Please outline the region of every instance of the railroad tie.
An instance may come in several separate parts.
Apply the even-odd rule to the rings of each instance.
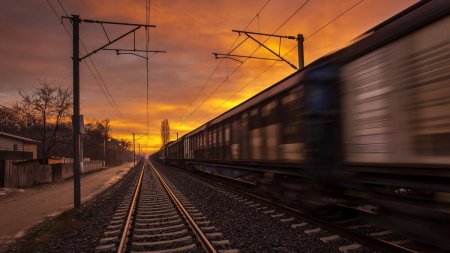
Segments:
[[[303,232],[307,234],[312,234],[320,232],[322,229],[319,227],[317,228],[306,230]]]
[[[339,251],[346,253],[359,248],[361,247],[361,245],[356,243],[355,243],[348,245],[339,247]]]
[[[338,235],[330,235],[332,236],[328,236],[319,238],[322,242],[327,243],[331,241],[333,241],[338,239],[341,237]]]
[[[296,229],[298,229],[307,225],[309,223],[304,222],[302,223],[297,224],[293,224],[292,223],[291,228]]]

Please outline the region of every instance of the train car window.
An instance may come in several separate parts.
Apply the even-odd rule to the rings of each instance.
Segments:
[[[277,104],[278,104],[276,100],[273,100],[262,107],[261,112],[261,116],[263,120],[263,125],[265,126],[274,124],[278,122],[278,113],[276,113],[277,111]]]
[[[232,124],[232,143],[239,143],[240,137],[240,132],[241,122],[239,118],[237,119],[235,119]]]
[[[239,159],[240,155],[240,145],[241,133],[240,129],[241,125],[240,115],[239,115],[233,120],[231,130],[231,139],[232,137],[230,148],[231,154],[231,158],[234,159]]]
[[[412,152],[418,155],[425,156],[450,156],[450,78],[448,74],[450,71],[449,57],[450,46],[448,38],[447,40],[421,51],[417,51],[404,59],[406,66],[403,67],[405,81],[408,85],[409,92],[407,109],[410,116],[409,126],[411,126]]]
[[[199,146],[199,139],[197,134],[194,138],[195,146],[194,154],[194,158],[196,159],[198,158]]]
[[[208,141],[209,139],[208,145],[210,148],[213,147],[213,131],[211,130],[209,130],[208,135]]]
[[[225,129],[225,142],[226,144],[230,144],[231,130],[229,125],[227,124],[226,128]]]
[[[230,124],[228,121],[225,125],[224,134],[225,145],[224,146],[224,158],[227,159],[231,159],[230,143],[231,133]]]
[[[300,86],[291,90],[287,93],[282,96],[281,101],[281,107],[280,114],[282,123],[283,121],[282,138],[282,143],[298,143],[303,142],[302,132],[303,124],[302,119],[302,115],[303,107],[301,99],[302,95],[302,87]]]
[[[216,158],[222,159],[224,155],[223,150],[224,152],[223,137],[224,133],[223,131],[223,127],[221,124],[218,129],[218,157]]]
[[[249,159],[250,150],[249,149],[249,113],[247,112],[243,112],[241,118],[241,125],[240,129],[241,133],[240,144],[240,158],[243,159]]]
[[[256,108],[250,111],[250,121],[249,128],[252,129],[256,129],[261,127],[262,125],[262,121],[259,108]]]
[[[218,142],[219,146],[222,146],[223,144],[223,126],[220,126],[218,129]]]

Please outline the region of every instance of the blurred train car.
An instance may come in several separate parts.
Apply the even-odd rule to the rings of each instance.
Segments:
[[[380,24],[367,32],[351,45],[316,61],[170,144],[166,145],[160,152],[166,152],[165,161],[172,164],[257,181],[261,188],[278,197],[300,201],[319,200],[319,195],[359,198],[377,205],[383,221],[426,242],[450,249],[450,126],[450,2],[443,0],[420,2]]]

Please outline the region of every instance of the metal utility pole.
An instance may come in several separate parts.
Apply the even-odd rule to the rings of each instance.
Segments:
[[[79,78],[80,74],[79,69],[79,63],[84,59],[101,50],[112,50],[107,48],[110,45],[120,40],[128,35],[133,34],[135,42],[136,31],[142,27],[148,28],[156,26],[152,25],[104,21],[85,19],[80,19],[79,15],[74,15],[70,16],[63,16],[62,19],[68,19],[71,21],[73,30],[73,55],[72,59],[73,63],[73,114],[72,118],[73,126],[73,147],[74,151],[73,160],[74,190],[74,208],[79,209],[81,203],[80,194],[81,191],[80,186],[80,155],[82,151],[80,149],[80,129],[81,125],[80,120],[80,87]],[[100,24],[109,42],[85,55],[80,58],[79,51],[79,43],[80,39],[79,32],[80,22]],[[103,26],[104,24],[113,25],[131,26],[135,28],[113,39],[110,39]],[[114,49],[118,55],[121,51],[132,52],[152,52],[157,53],[166,51],[139,50],[137,49],[135,44],[133,49]]]
[[[148,133],[132,133],[133,137],[133,163],[135,167],[136,165],[136,141],[145,136],[148,136]],[[140,137],[136,139],[136,135],[143,135],[141,136]]]
[[[138,147],[138,157],[140,160],[141,152],[141,146],[139,142]]]
[[[79,29],[80,19],[78,15],[72,15],[73,37],[73,58],[72,56],[73,63],[73,132],[73,146],[74,150],[73,163],[74,185],[74,208],[78,209],[80,206],[80,191],[81,193],[80,186],[80,128],[79,87]]]
[[[103,145],[103,157],[104,165],[106,168],[106,153],[107,147],[106,147],[108,135],[108,125],[106,125],[105,128],[104,140]]]
[[[304,68],[304,38],[302,34],[298,34],[297,36],[298,48],[298,67],[299,65],[298,69],[300,69]]]
[[[232,49],[226,54],[220,53],[212,53],[216,59],[225,58],[237,61],[242,63],[243,62],[235,58],[257,59],[261,60],[282,61],[286,63],[296,70],[304,67],[304,60],[303,45],[304,39],[302,34],[298,34],[297,37],[263,33],[246,31],[238,30],[231,30],[239,34],[239,35],[244,34],[248,37]],[[277,58],[258,57],[250,55],[251,56],[231,54],[240,46],[248,39],[251,39],[259,45],[277,57]],[[298,44],[298,59],[299,63],[297,67],[282,56],[281,55],[281,39],[297,40]],[[264,44],[267,40],[260,42],[254,35],[266,36],[267,38],[274,37],[279,39],[279,45],[278,52],[276,52]]]
[[[135,139],[135,133],[133,133],[133,166],[136,166],[136,154]]]

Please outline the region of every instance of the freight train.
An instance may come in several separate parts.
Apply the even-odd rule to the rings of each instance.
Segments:
[[[364,200],[377,206],[379,212],[389,224],[428,243],[450,249],[450,19],[450,2],[446,0],[435,0],[420,2],[367,31],[349,46],[321,58],[191,132],[163,147],[155,156],[162,161],[182,167],[202,170],[256,181],[261,189],[279,197],[302,202],[324,200],[320,196],[338,196]]]

